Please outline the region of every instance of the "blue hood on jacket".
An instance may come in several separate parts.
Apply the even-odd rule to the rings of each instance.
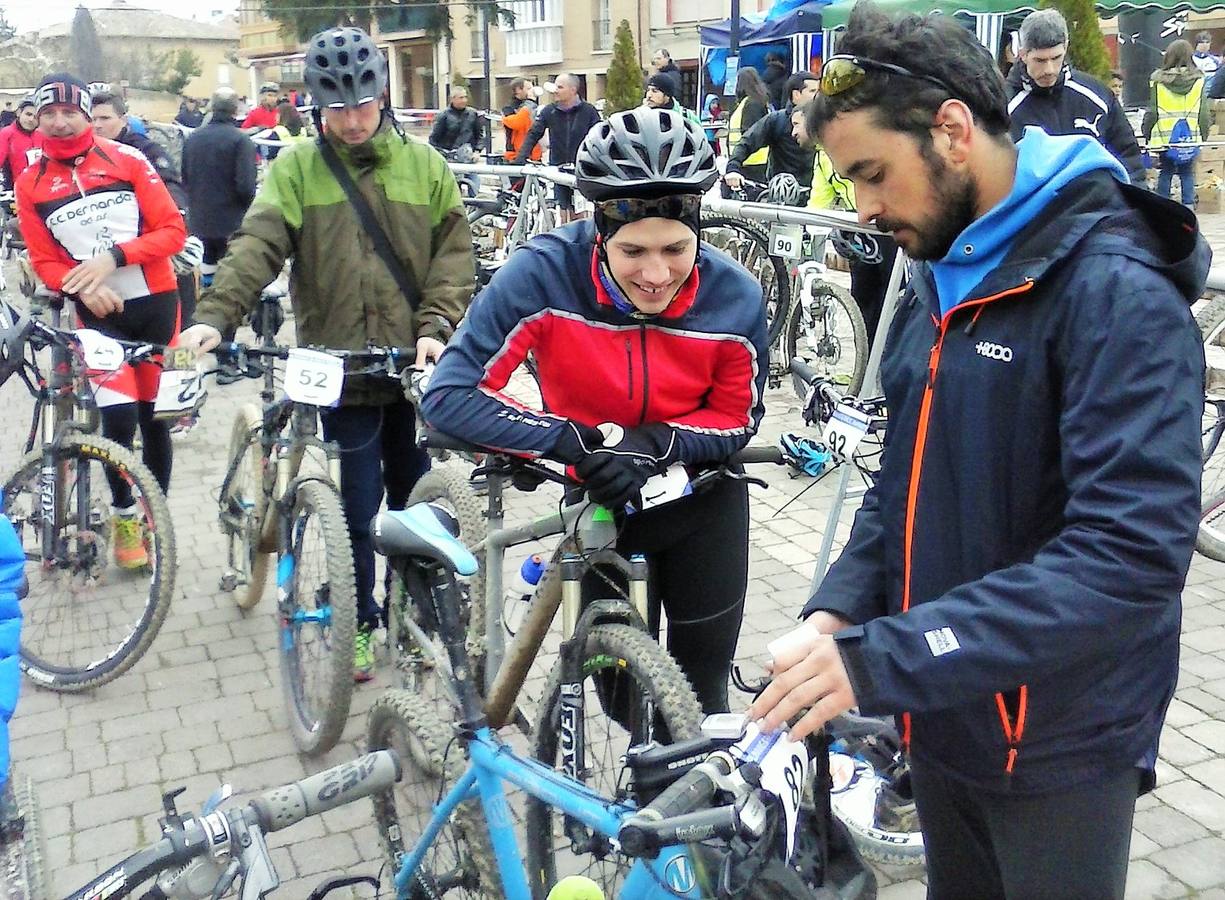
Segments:
[[[1014,185],[1010,194],[960,234],[945,257],[931,265],[942,315],[969,297],[974,288],[1003,261],[1016,236],[1036,222],[1042,211],[1066,185],[1090,171],[1106,170],[1121,182],[1128,183],[1127,171],[1098,141],[1086,136],[1049,136],[1038,127],[1026,127],[1023,139],[1017,144],[1018,154]]]

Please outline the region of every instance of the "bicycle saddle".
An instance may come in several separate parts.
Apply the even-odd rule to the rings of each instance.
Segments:
[[[463,202],[466,207],[479,210],[484,213],[493,214],[497,214],[501,212],[503,207],[503,202],[501,198],[495,198],[491,199],[483,198],[464,198]]]
[[[457,526],[447,513],[423,502],[402,511],[387,511],[376,516],[371,523],[371,534],[376,551],[388,557],[415,557],[428,559],[460,575],[470,576],[477,572],[478,566],[475,556],[456,538]],[[451,520],[445,524],[442,515]]]

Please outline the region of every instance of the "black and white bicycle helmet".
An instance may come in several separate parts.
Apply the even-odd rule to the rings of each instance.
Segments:
[[[833,248],[840,256],[851,261],[858,261],[868,264],[875,264],[882,261],[883,255],[879,244],[874,235],[848,230],[836,229],[831,232],[830,241]]]
[[[388,68],[386,59],[368,34],[355,27],[337,27],[317,34],[308,42],[303,77],[318,107],[340,108],[357,105],[382,97],[388,85]]]
[[[714,155],[702,129],[675,111],[638,107],[612,116],[594,126],[584,138],[577,152],[575,165],[576,187],[583,196],[594,202],[615,198],[650,198],[672,194],[704,194],[719,177]]]
[[[21,368],[24,358],[26,344],[31,325],[30,319],[24,312],[0,299],[0,386]]]

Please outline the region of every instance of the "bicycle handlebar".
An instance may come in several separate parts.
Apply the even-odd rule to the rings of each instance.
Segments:
[[[401,767],[398,757],[393,750],[380,750],[306,778],[265,792],[246,806],[183,819],[171,815],[164,821],[162,838],[128,857],[71,895],[68,900],[86,900],[97,897],[120,898],[128,896],[138,886],[160,872],[181,867],[208,854],[244,854],[255,848],[263,848],[263,841],[249,839],[248,829],[255,828],[268,833],[286,828],[306,818],[388,789],[401,778]]]
[[[397,754],[390,749],[370,753],[360,759],[339,765],[320,773],[265,792],[248,805],[257,814],[259,826],[268,834],[291,826],[302,820],[386,789],[400,780],[402,769]]]
[[[655,856],[661,847],[682,843],[691,843],[714,838],[728,839],[738,836],[749,838],[760,837],[766,825],[766,809],[751,784],[759,778],[759,771],[745,781],[745,789],[729,804],[703,810],[725,784],[728,776],[738,768],[757,767],[752,763],[739,764],[726,751],[716,751],[668,787],[653,801],[623,821],[618,833],[618,840],[624,853],[632,857]]]

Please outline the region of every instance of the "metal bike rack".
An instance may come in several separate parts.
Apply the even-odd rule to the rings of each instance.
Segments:
[[[839,229],[875,235],[885,235],[880,230],[861,224],[855,213],[780,206],[753,202],[719,199],[709,199],[703,203],[703,210],[721,215],[744,218],[769,224],[786,224]],[[881,389],[879,373],[885,338],[897,308],[898,294],[906,266],[906,257],[899,247],[891,274],[882,311],[866,367],[861,393],[866,396],[875,396]],[[853,467],[849,462],[843,464],[833,502],[828,516],[812,578],[810,591],[814,593],[828,570],[833,550],[834,535],[847,499],[862,497],[867,489],[849,485]]]

